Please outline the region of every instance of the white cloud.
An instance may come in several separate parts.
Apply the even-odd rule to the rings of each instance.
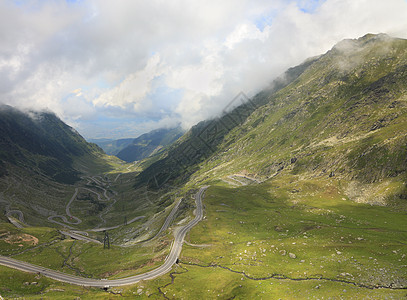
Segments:
[[[131,133],[130,122],[136,134],[142,128],[180,122],[187,126],[220,112],[239,91],[252,95],[289,67],[300,63],[308,57],[323,53],[343,38],[356,38],[369,32],[376,33],[382,32],[401,37],[407,37],[407,2],[403,0],[315,0],[311,1],[259,0],[191,1],[185,0],[161,1],[157,0],[145,1],[124,0],[119,2],[107,0],[85,0],[70,4],[63,0],[34,0],[17,2],[6,0],[0,1],[0,102],[23,107],[46,108],[54,111],[71,124],[75,124],[89,136],[96,131],[96,122],[91,127],[89,119],[115,118],[116,136],[120,136],[120,127],[127,136]]]
[[[267,39],[268,35],[268,31],[266,30],[262,32],[255,24],[249,23],[242,23],[244,24],[239,24],[235,30],[227,37],[225,42],[224,44],[227,48],[231,49],[234,48],[235,44],[241,43],[242,42],[246,40],[258,40],[263,42]]]
[[[97,106],[117,106],[125,109],[130,104],[132,104],[134,111],[140,111],[144,110],[143,105],[146,97],[151,90],[151,84],[153,79],[161,75],[162,71],[161,71],[159,55],[154,55],[149,59],[145,68],[137,72],[129,74],[123,81],[113,88],[103,93],[97,98],[92,103]]]

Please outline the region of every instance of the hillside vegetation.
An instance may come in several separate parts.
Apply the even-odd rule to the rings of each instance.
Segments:
[[[87,156],[93,156],[95,160],[98,154],[102,154],[102,150],[94,144],[89,144],[71,127],[62,122],[57,116],[52,113],[46,112],[31,112],[25,113],[9,106],[4,105],[0,107],[0,160],[2,168],[2,175],[7,173],[7,164],[34,171],[34,173],[46,176],[58,182],[71,184],[79,180],[79,173],[74,167],[75,159]]]
[[[134,139],[132,138],[125,138],[123,139],[114,140],[112,139],[88,139],[88,141],[96,144],[103,149],[104,152],[109,155],[115,155],[119,152],[126,147],[131,144]]]
[[[155,154],[164,147],[171,144],[179,138],[184,132],[180,127],[168,129],[164,128],[155,130],[144,134],[132,140],[132,142],[127,145],[118,152],[116,156],[124,161],[129,162],[138,161]]]
[[[231,133],[224,144],[231,144],[221,150],[228,150],[219,156],[238,164],[233,160],[238,157],[240,166],[261,177],[269,177],[280,169],[289,167],[292,173],[316,176],[323,175],[339,176],[350,180],[355,179],[364,183],[371,183],[386,179],[405,175],[407,165],[406,140],[406,120],[407,96],[405,83],[407,78],[407,40],[393,39],[383,35],[368,35],[357,40],[345,40],[310,65],[298,79],[277,93],[268,96],[268,103],[258,109],[250,116],[245,124]]]
[[[230,113],[211,121],[202,122],[193,128],[169,150],[167,155],[154,163],[140,174],[136,182],[143,182],[153,177],[176,183],[185,182],[192,177],[194,182],[211,181],[236,173],[247,174],[263,181],[280,174],[296,174],[307,178],[318,177],[333,177],[345,180],[348,185],[348,196],[356,200],[382,203],[396,199],[407,199],[407,191],[405,185],[407,165],[407,114],[407,92],[405,83],[407,79],[407,40],[392,38],[383,34],[374,36],[370,34],[356,40],[344,40],[325,54],[309,60],[302,65],[291,69],[270,87]]]

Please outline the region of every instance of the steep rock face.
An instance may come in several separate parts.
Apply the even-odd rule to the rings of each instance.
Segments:
[[[391,178],[397,178],[403,182],[407,169],[407,84],[407,40],[392,38],[386,35],[369,35],[355,40],[344,40],[324,54],[288,71],[269,88],[261,92],[248,102],[218,119],[201,123],[194,127],[157,161],[140,174],[138,183],[153,178],[161,178],[165,181],[179,182],[195,176],[203,180],[237,172],[246,172],[265,179],[283,172],[305,176],[334,176],[363,183],[372,183]]]
[[[75,130],[61,121],[58,117],[51,113],[43,112],[31,112],[27,114],[9,106],[2,106],[0,109],[0,159],[2,163],[3,174],[6,174],[6,162],[24,168],[28,168],[62,183],[72,183],[78,180],[78,173],[72,166],[74,158],[83,156],[83,155],[101,151],[96,145],[87,143]]]

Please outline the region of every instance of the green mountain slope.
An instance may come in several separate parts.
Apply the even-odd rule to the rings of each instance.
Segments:
[[[133,142],[134,138],[128,138],[124,139],[120,139],[116,140],[108,139],[89,139],[89,142],[97,144],[98,146],[102,148],[105,153],[109,155],[115,155]]]
[[[9,106],[2,106],[0,109],[0,157],[2,164],[9,163],[24,168],[28,168],[39,174],[45,175],[53,180],[63,183],[72,183],[78,180],[78,171],[73,168],[74,159],[103,151],[96,145],[87,143],[75,130],[64,123],[52,113],[48,113],[30,112],[30,116]]]
[[[161,149],[177,140],[184,132],[183,128],[178,127],[169,129],[162,128],[143,134],[136,138],[128,138],[115,140],[107,139],[90,139],[89,141],[96,144],[103,149],[106,154],[110,155],[114,155],[125,161],[130,162],[143,159],[155,153]]]
[[[53,215],[57,211],[64,211],[67,202],[72,196],[75,189],[74,185],[80,181],[82,176],[89,176],[108,171],[112,168],[102,151],[97,145],[88,143],[72,128],[64,123],[54,114],[46,112],[31,112],[25,113],[9,106],[1,106],[0,111],[0,209],[5,212],[0,218],[7,222],[6,215],[11,211],[21,211],[27,224],[36,225],[52,224],[46,220],[49,215]]]
[[[233,130],[242,126],[250,115],[258,108],[267,103],[269,94],[273,94],[285,87],[290,83],[297,79],[315,60],[315,58],[308,60],[300,65],[290,69],[280,78],[276,79],[270,87],[260,93],[250,101],[244,93],[237,95],[230,104],[234,109],[218,118],[210,120],[203,121],[194,126],[158,157],[156,156],[144,163],[146,167],[136,179],[136,187],[147,183],[152,188],[158,188],[168,182],[177,184],[186,182],[190,177],[194,173],[201,168],[201,163],[206,164],[206,160],[223,147],[228,146],[231,142],[224,143],[228,134]],[[243,101],[243,104],[235,106]]]
[[[403,184],[405,180],[407,167],[407,129],[406,119],[407,41],[383,35],[367,35],[357,40],[345,40],[320,57],[309,60],[301,66],[291,69],[270,88],[261,92],[248,102],[218,119],[201,123],[193,128],[159,160],[142,172],[137,180],[138,184],[154,177],[154,182],[184,182],[192,176],[198,180],[211,180],[235,173],[249,174],[263,181],[279,174],[295,174],[308,177],[323,176],[336,176],[358,185],[378,183],[385,181],[398,182],[392,192],[403,198],[406,192]]]
[[[119,158],[127,162],[131,162],[143,159],[155,153],[164,147],[172,143],[178,139],[184,132],[180,127],[168,129],[163,128],[155,130],[144,134],[134,139],[127,145],[119,151],[116,155]],[[122,140],[118,140],[118,142]]]
[[[397,176],[406,172],[406,88],[405,84],[407,77],[407,42],[382,35],[377,36],[369,35],[354,41],[345,41],[339,44],[312,64],[296,81],[277,93],[269,96],[268,103],[256,111],[241,128],[230,134],[227,142],[233,143],[226,155],[229,161],[239,156],[240,165],[250,168],[253,173],[267,177],[271,175],[281,167],[287,167],[292,163],[293,173],[305,173],[315,175],[334,174],[351,179],[357,179],[364,182],[375,182],[385,178]],[[250,160],[240,159],[249,156]]]

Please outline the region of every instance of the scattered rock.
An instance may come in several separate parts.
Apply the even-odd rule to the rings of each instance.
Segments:
[[[297,256],[293,253],[289,253],[289,257],[293,259],[297,258],[295,257]]]
[[[279,226],[276,226],[274,227],[275,231],[279,232],[283,231],[283,228]]]
[[[282,255],[286,255],[286,250],[281,250],[278,252]]]

